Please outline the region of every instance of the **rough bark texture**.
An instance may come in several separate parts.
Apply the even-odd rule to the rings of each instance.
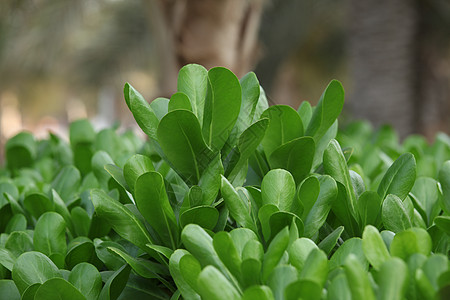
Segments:
[[[153,25],[158,42],[158,50],[161,58],[160,67],[161,72],[160,85],[164,94],[169,94],[175,91],[176,85],[176,74],[181,67],[188,63],[199,63],[208,68],[216,66],[224,66],[230,69],[240,77],[252,69],[258,58],[258,33],[260,20],[263,8],[263,0],[154,0],[148,5],[151,12]]]
[[[415,60],[416,54],[415,41],[418,18],[415,2],[411,0],[392,1],[388,0],[350,0],[349,29],[349,53],[350,75],[353,80],[353,88],[349,102],[350,108],[355,116],[368,119],[376,126],[386,122],[393,124],[402,137],[413,132],[415,120],[415,107],[416,89],[414,85],[415,81]]]

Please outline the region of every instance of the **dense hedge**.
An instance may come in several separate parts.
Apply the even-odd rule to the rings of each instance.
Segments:
[[[276,105],[270,107],[254,73],[249,73],[240,80],[226,68],[214,68],[208,71],[199,65],[187,65],[179,72],[178,91],[169,99],[159,98],[148,104],[132,86],[126,83],[124,93],[126,102],[141,129],[149,136],[148,141],[142,141],[131,132],[119,133],[116,127],[95,132],[88,120],[80,120],[70,124],[69,143],[52,133],[48,139],[36,140],[31,133],[21,132],[6,143],[6,165],[0,172],[0,299],[179,299],[412,299],[449,299],[450,291],[449,249],[450,217],[450,137],[440,133],[430,146],[422,136],[410,136],[400,144],[395,132],[387,126],[374,131],[367,123],[360,122],[338,129],[338,117],[344,105],[344,90],[338,81],[331,81],[315,108],[304,101],[297,111],[288,106]]]

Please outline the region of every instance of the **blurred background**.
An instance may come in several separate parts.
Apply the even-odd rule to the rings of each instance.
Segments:
[[[49,130],[63,135],[69,122],[78,118],[89,117],[98,128],[120,121],[125,128],[135,123],[123,100],[122,89],[127,80],[149,101],[160,96],[170,96],[175,90],[178,69],[185,64],[195,62],[207,67],[226,66],[240,77],[251,70],[255,71],[272,104],[288,104],[297,107],[305,99],[315,104],[329,81],[334,78],[342,82],[346,90],[346,103],[344,120],[369,119],[375,127],[385,123],[391,123],[402,137],[412,133],[421,133],[431,140],[437,131],[450,132],[450,1],[446,0],[162,0],[0,0],[0,144],[24,128],[40,136],[46,135]]]

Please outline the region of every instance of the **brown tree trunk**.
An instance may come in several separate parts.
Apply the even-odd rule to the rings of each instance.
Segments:
[[[180,67],[188,63],[198,63],[208,68],[216,66],[224,66],[230,69],[238,76],[242,76],[253,67],[258,57],[258,33],[260,20],[263,8],[263,0],[154,0],[149,2],[152,24],[155,29],[156,39],[158,43],[159,67],[161,76],[160,81],[161,92],[167,95],[174,92],[176,88],[176,75]]]
[[[396,128],[402,137],[413,132],[415,128],[415,108],[416,98],[415,75],[416,67],[415,63],[416,53],[415,41],[418,19],[415,1],[411,0],[401,0],[397,1],[387,0],[350,0],[349,33],[349,59],[351,76],[354,84],[349,103],[350,108],[355,116],[369,120],[376,126],[385,123],[390,123]]]

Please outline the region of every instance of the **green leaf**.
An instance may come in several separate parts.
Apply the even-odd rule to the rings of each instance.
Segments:
[[[295,224],[295,231],[297,231],[297,235],[303,235],[304,229],[304,225],[301,219],[296,215],[292,213],[288,212],[277,211],[270,215],[269,221],[270,227],[270,238],[272,238],[280,231],[287,226],[291,226],[291,224]]]
[[[261,284],[261,273],[262,265],[261,261],[253,258],[250,258],[243,260],[241,264],[242,284],[244,288],[253,286],[259,284]]]
[[[86,298],[86,300],[96,300],[98,297],[102,288],[102,279],[100,274],[96,268],[92,265],[87,263],[80,263],[73,268],[69,276],[68,281],[82,293]]]
[[[320,300],[322,295],[322,288],[319,284],[314,281],[307,279],[300,279],[288,285],[285,290],[285,299],[288,300],[306,299],[311,300]]]
[[[324,153],[323,158],[323,165],[326,173],[332,177],[338,182],[342,184],[345,188],[347,196],[348,206],[350,210],[350,214],[353,216],[356,216],[355,205],[356,207],[356,197],[355,192],[353,188],[349,171],[346,160],[339,144],[334,138],[329,144]]]
[[[398,258],[390,258],[383,263],[376,277],[379,288],[380,293],[379,294],[380,299],[393,300],[400,300],[404,299],[406,292],[408,288],[408,278],[409,280],[408,268],[405,262]]]
[[[365,227],[362,237],[362,246],[365,256],[372,266],[378,271],[386,260],[387,261],[390,257],[389,253],[383,240],[376,227],[369,225]]]
[[[123,251],[117,248],[112,247],[108,247],[108,251],[120,257],[126,263],[140,276],[147,278],[157,278],[167,286],[171,286],[158,274],[168,275],[167,274],[166,270],[162,268],[162,266],[151,261],[146,259],[140,258],[135,258]]]
[[[33,251],[33,241],[30,235],[23,231],[17,231],[10,234],[4,246],[6,250],[9,250],[9,253],[16,257],[20,256],[23,252]]]
[[[244,250],[249,242],[253,242],[260,243],[258,238],[256,234],[252,230],[245,228],[236,228],[231,231],[230,234],[234,244],[235,245],[240,256],[244,257],[245,258]],[[260,253],[259,250],[260,250],[259,246],[256,246],[259,249],[255,249],[255,246],[251,246],[250,247],[251,249],[256,250]],[[256,256],[261,258],[263,257],[261,256]],[[256,257],[254,256],[252,255],[252,257]],[[248,252],[247,255],[249,254]]]
[[[450,215],[450,160],[444,163],[441,168],[438,175],[439,181],[441,185],[443,195],[441,205],[443,210],[449,215]]]
[[[428,226],[431,226],[435,217],[438,215],[441,210],[439,199],[441,195],[439,191],[437,181],[431,178],[427,177],[419,177],[415,182],[411,192],[419,202],[414,204],[419,204],[425,213],[426,215],[422,216]]]
[[[359,222],[361,229],[367,225],[371,225],[378,226],[378,220],[380,219],[380,215],[382,204],[382,200],[379,195],[375,192],[371,191],[366,191],[358,198],[357,205],[357,210],[359,218]]]
[[[84,300],[86,299],[77,288],[75,288],[72,284],[61,278],[52,278],[43,283],[36,291],[34,299],[37,300],[58,300],[62,299],[73,300]]]
[[[404,205],[401,199],[395,195],[389,194],[385,199],[382,205],[382,221],[386,229],[397,233],[398,232],[405,230],[412,227],[412,224]]]
[[[35,299],[35,295],[37,291],[42,284],[40,283],[36,283],[32,285],[31,285],[23,292],[21,300],[33,300]]]
[[[97,260],[95,253],[95,248],[93,243],[89,239],[85,240],[83,236],[83,240],[81,240],[71,247],[70,248],[65,257],[65,263],[68,269],[74,268],[77,264],[85,262],[93,262]],[[73,239],[70,244],[72,245],[76,239]]]
[[[320,192],[315,202],[307,215],[305,219],[305,230],[304,235],[307,237],[311,237],[316,234],[325,222],[331,209],[333,202],[336,198],[338,193],[338,189],[336,183],[332,177],[326,175],[319,177],[320,188]]]
[[[241,258],[232,239],[230,234],[227,232],[219,232],[214,235],[213,240],[213,245],[216,252],[219,257],[224,264],[233,276],[238,279],[241,277],[240,268],[241,262]]]
[[[332,270],[345,264],[347,259],[351,254],[354,258],[358,259],[360,267],[364,268],[366,271],[368,268],[368,263],[365,257],[363,249],[363,243],[361,239],[357,237],[355,237],[347,240],[341,245],[333,255],[330,260],[329,266],[331,271]]]
[[[416,164],[414,156],[410,153],[405,153],[398,158],[389,168],[381,181],[377,191],[381,198],[384,199],[389,194],[395,195],[402,200],[404,200],[413,187],[416,177]]]
[[[16,256],[10,251],[9,250],[2,247],[0,247],[0,265],[4,267],[10,271],[12,271],[13,266],[16,260]]]
[[[18,215],[14,215],[9,221],[7,227],[6,225],[5,233],[10,233],[14,231],[25,231],[26,228],[27,230],[27,220],[24,215],[20,214],[16,214]]]
[[[195,64],[188,64],[181,68],[179,72],[178,77],[177,88],[178,92],[182,92],[187,95],[189,100],[192,107],[192,111],[197,117],[201,125],[203,122],[203,113],[207,91],[208,81],[208,73],[206,69],[202,66]]]
[[[229,175],[226,174],[226,177],[230,178],[231,181],[237,176],[241,169],[246,167],[245,165],[247,161],[255,151],[258,146],[261,142],[264,136],[269,123],[269,119],[261,119],[254,123],[246,129],[244,131],[240,136],[237,143],[237,146],[239,150],[239,157],[237,161]]]
[[[295,110],[288,106],[284,105],[274,105],[265,110],[261,117],[264,118],[268,118],[270,122],[265,135],[261,143],[264,149],[266,156],[269,157],[275,149],[284,144],[303,135],[303,127],[301,119]]]
[[[92,170],[100,185],[106,188],[108,185],[108,180],[110,179],[110,175],[104,168],[105,165],[109,164],[113,164],[114,162],[110,155],[107,152],[103,151],[96,151],[91,160]]]
[[[283,144],[275,149],[269,157],[269,162],[272,169],[281,168],[289,171],[293,176],[298,185],[309,173],[311,169],[315,151],[315,141],[310,137],[300,137]]]
[[[317,249],[317,245],[311,240],[307,238],[300,238],[295,241],[294,241],[289,249],[288,253],[289,253],[289,263],[296,267],[299,272],[301,272],[307,259],[309,255],[313,249]]]
[[[314,111],[308,126],[305,131],[305,135],[312,136],[316,142],[323,136],[332,125],[335,121],[339,115],[343,107],[344,101],[344,90],[340,82],[336,80],[332,80],[328,85],[322,95]]]
[[[8,140],[5,145],[5,153],[7,165],[10,170],[17,170],[21,168],[27,167],[31,167],[35,159],[37,150],[36,143],[34,138],[32,134],[24,131],[19,133]]]
[[[268,248],[266,254],[265,252],[262,268],[262,278],[265,283],[269,276],[273,269],[277,266],[281,259],[284,253],[287,248],[289,241],[289,232],[288,228],[285,228],[276,235],[273,239]]]
[[[71,211],[71,217],[75,233],[78,236],[88,236],[90,227],[91,227],[91,219],[86,211],[82,208],[78,206],[74,207]]]
[[[131,271],[131,266],[125,265],[118,270],[108,279],[100,293],[98,300],[115,300],[118,298],[125,287]]]
[[[205,103],[202,133],[207,144],[215,151],[219,151],[223,147],[229,136],[237,120],[241,105],[241,87],[238,78],[228,69],[221,67],[216,67],[208,70],[208,92]]]
[[[444,273],[448,271],[449,268],[448,263],[448,256],[441,254],[434,254],[427,259],[423,265],[422,269],[432,285],[435,290],[439,290],[440,286],[439,281]]]
[[[1,290],[0,299],[3,300],[20,300],[21,298],[20,294],[16,286],[12,280],[0,280],[0,292]]]
[[[256,108],[260,95],[260,87],[259,82],[254,72],[250,72],[240,79],[240,83],[242,91],[242,97],[240,110],[236,127],[240,128],[237,132],[242,132],[251,124],[255,114]]]
[[[219,270],[212,266],[206,266],[200,273],[198,277],[197,284],[199,293],[203,299],[218,300],[239,300],[241,299],[240,295],[238,291],[226,278]]]
[[[357,236],[360,234],[357,222],[355,216],[351,213],[350,203],[345,187],[340,182],[336,182],[338,190],[338,194],[335,200],[332,205],[332,210],[335,215],[344,226],[346,232],[348,232],[352,236]]]
[[[128,240],[143,250],[147,252],[150,250],[145,245],[149,243],[153,243],[149,234],[145,227],[132,212],[123,205],[110,197],[103,191],[98,189],[93,189],[91,192],[91,199],[97,214],[112,226],[113,229],[122,237]]]
[[[235,219],[238,224],[242,226],[250,229],[257,233],[257,229],[255,224],[251,217],[250,212],[250,208],[248,207],[248,203],[246,203],[241,199],[236,191],[226,178],[222,176],[222,180],[221,191],[223,197],[231,216]]]
[[[197,283],[198,277],[202,269],[200,264],[196,258],[192,255],[191,254],[187,254],[183,256],[182,256],[179,262],[179,266],[180,268],[181,274],[186,281],[192,289],[198,291]]]
[[[344,227],[343,226],[339,226],[318,244],[317,246],[322,250],[328,255],[329,255],[335,246],[343,231],[344,231]]]
[[[60,279],[61,275],[58,268],[48,257],[41,253],[32,251],[23,254],[18,258],[13,267],[12,272],[12,278],[14,281],[21,294],[24,292],[27,287],[36,283],[40,283],[42,284],[49,279],[57,277]]]
[[[261,226],[261,230],[265,241],[269,241],[271,235],[270,218],[273,214],[279,211],[278,207],[276,205],[272,204],[266,204],[261,207],[258,212],[258,218],[260,222]]]
[[[299,279],[303,279],[310,280],[316,283],[321,287],[323,287],[327,279],[328,273],[328,260],[326,254],[321,250],[317,248],[311,250],[308,256],[300,273]]]
[[[209,206],[198,206],[189,209],[183,212],[180,217],[180,225],[183,227],[190,223],[199,225],[203,228],[213,230],[218,220],[219,216],[219,212],[216,208]]]
[[[190,111],[193,111],[189,98],[185,93],[181,92],[176,92],[178,93],[175,93],[171,96],[170,101],[168,105],[168,110],[169,112],[177,109],[182,109]]]
[[[311,105],[308,101],[302,101],[298,109],[297,108],[297,112],[302,120],[303,128],[307,128],[312,116],[313,111]]]
[[[434,222],[439,229],[446,233],[450,235],[450,216],[439,216],[435,218],[434,217]]]
[[[157,140],[157,135],[156,133],[159,121],[155,113],[148,102],[144,99],[142,95],[137,91],[127,82],[124,87],[124,97],[128,107],[132,113],[137,123],[144,133],[148,135],[151,139]]]
[[[73,166],[68,166],[62,167],[62,169],[55,178],[52,183],[52,187],[60,196],[66,204],[72,201],[74,197],[78,197],[78,189],[80,185],[81,180],[81,176],[79,171]]]
[[[151,244],[147,244],[146,246],[151,249],[157,252],[158,253],[163,254],[161,255],[165,256],[168,260],[174,252],[172,249],[163,246]]]
[[[242,300],[256,300],[254,299],[263,300],[274,300],[274,297],[271,290],[268,286],[267,286],[254,285],[245,290],[245,291],[242,297]]]
[[[328,294],[328,298],[326,299],[343,300],[352,299],[352,297],[347,279],[344,272],[339,274],[333,278],[328,286],[327,290]]]
[[[150,158],[144,155],[139,154],[135,154],[127,160],[124,166],[123,173],[124,178],[129,189],[133,193],[134,193],[136,182],[139,177],[143,174],[148,172],[155,171],[153,164]]]
[[[180,260],[185,256],[191,254],[187,251],[182,249],[177,249],[171,256],[169,262],[169,267],[170,273],[180,292],[182,296],[186,299],[195,299],[199,300],[200,297],[194,290],[190,285],[187,280],[182,274],[180,264]]]
[[[104,166],[105,169],[116,182],[126,190],[131,191],[124,176],[124,172],[123,172],[122,168],[112,164],[108,164]]]
[[[157,172],[148,172],[138,177],[136,181],[135,190],[135,199],[137,207],[146,220],[158,234],[162,239],[166,246],[170,246],[175,250],[179,241],[178,225],[172,208],[168,199],[162,175]]]
[[[280,210],[285,211],[292,211],[296,189],[295,181],[291,174],[287,171],[282,169],[276,169],[268,172],[264,178],[261,184],[262,202],[263,205],[269,204],[273,204],[277,206]]]
[[[26,196],[23,202],[23,207],[36,219],[37,219],[43,214],[46,212],[49,212],[54,210],[54,205],[50,199],[46,196],[43,194],[37,193],[33,193]]]
[[[431,238],[427,232],[423,229],[419,228],[410,228],[410,229],[397,233],[394,237],[390,246],[390,252],[392,256],[396,256],[401,258],[407,260],[410,255],[417,253],[421,253],[428,256],[432,249],[432,242]]]
[[[158,119],[159,120],[161,120],[163,116],[167,114],[168,112],[169,99],[161,97],[159,97],[150,102],[150,107],[153,111]]]
[[[196,117],[192,112],[184,110],[175,110],[168,113],[161,121],[157,131],[159,142],[164,153],[168,160],[174,167],[179,174],[183,176],[189,181],[197,184],[203,172],[213,158],[212,152],[206,145],[202,137],[200,126]]]
[[[43,253],[48,256],[55,254],[60,254],[65,256],[67,249],[66,238],[65,233],[66,229],[66,225],[64,219],[58,214],[54,212],[47,212],[40,217],[36,224],[34,233],[33,238],[34,246],[35,250]]]
[[[224,173],[224,169],[219,153],[208,165],[201,176],[198,183],[201,189],[202,193],[202,199],[201,204],[206,205],[211,205],[215,201],[219,191],[221,184],[221,177]]]
[[[361,264],[359,259],[355,255],[351,254],[346,258],[344,266],[343,265],[351,293],[353,299],[357,299],[374,300],[376,299],[369,280],[367,271]]]
[[[270,287],[273,292],[275,299],[283,299],[286,289],[292,282],[296,281],[298,277],[298,273],[296,269],[292,266],[288,265],[278,265],[272,272],[269,277],[266,284]]]

